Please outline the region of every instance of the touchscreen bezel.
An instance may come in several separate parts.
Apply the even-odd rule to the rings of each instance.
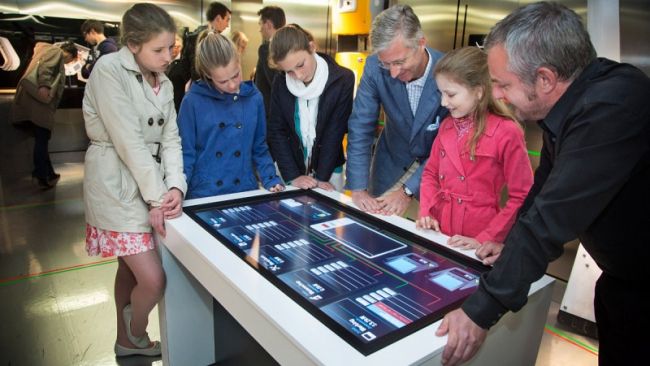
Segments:
[[[219,242],[240,258],[272,284],[358,351],[366,356],[379,350],[441,319],[448,312],[459,307],[466,297],[462,298],[443,307],[401,328],[384,335],[369,343],[364,343],[358,339],[344,327],[335,321],[317,306],[303,297],[274,274],[234,245],[229,245],[229,241],[196,214],[207,210],[224,209],[235,206],[255,204],[281,200],[301,196],[307,196],[324,203],[336,210],[340,211],[362,223],[378,226],[390,232],[392,236],[413,242],[449,260],[473,269],[482,274],[490,269],[476,259],[465,256],[447,247],[418,235],[410,231],[349,206],[344,203],[332,198],[311,190],[292,190],[276,193],[271,193],[189,206],[184,206],[183,211]],[[410,243],[405,244],[410,247]]]

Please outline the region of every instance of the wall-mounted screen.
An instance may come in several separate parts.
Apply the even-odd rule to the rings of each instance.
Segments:
[[[280,193],[186,207],[184,211],[218,240],[250,265],[273,284],[363,354],[368,355],[442,318],[448,311],[459,306],[477,287],[480,274],[488,269],[478,261],[463,256],[447,248],[313,191],[291,191]]]

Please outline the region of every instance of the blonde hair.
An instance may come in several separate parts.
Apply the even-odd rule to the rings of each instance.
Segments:
[[[124,13],[122,18],[121,33],[121,43],[124,45],[130,45],[139,46],[149,41],[156,35],[165,32],[176,33],[176,26],[170,15],[163,9],[155,5],[146,3],[139,3],[134,5]]]
[[[234,31],[231,36],[231,38],[236,47],[237,50],[245,48],[248,44],[249,40],[248,38],[243,32],[239,31]]]
[[[234,60],[239,61],[239,56],[235,46],[231,40],[215,31],[209,31],[207,30],[198,35],[197,41],[195,63],[195,67],[199,77],[205,81],[209,80],[210,71],[218,67],[224,67],[228,65]]]
[[[444,75],[453,81],[466,87],[473,89],[478,87],[482,89],[482,93],[474,112],[474,132],[468,141],[468,145],[470,152],[470,158],[474,161],[476,146],[485,129],[488,113],[492,113],[516,121],[514,117],[508,109],[502,102],[494,100],[492,96],[492,86],[487,64],[487,56],[485,52],[476,47],[470,46],[454,50],[448,53],[437,63],[434,71],[434,75]]]

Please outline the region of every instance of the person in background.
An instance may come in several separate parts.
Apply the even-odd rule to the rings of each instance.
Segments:
[[[198,37],[196,56],[196,69],[200,76],[199,80],[193,83],[182,103],[179,114],[179,125],[183,151],[184,173],[188,183],[187,199],[258,189],[258,176],[264,188],[272,192],[282,191],[284,187],[275,172],[275,168],[266,141],[266,129],[264,108],[261,95],[251,81],[242,82],[240,58],[232,41],[217,32],[205,31]]]
[[[370,36],[374,54],[367,58],[348,124],[347,168],[347,188],[351,190],[353,201],[359,209],[373,213],[402,215],[412,202],[413,197],[419,197],[420,179],[441,119],[446,113],[440,106],[440,95],[432,74],[436,62],[442,57],[442,53],[428,47],[417,16],[409,5],[396,5],[383,11],[373,21]],[[375,145],[375,139],[380,111],[382,107],[385,115],[384,128]]]
[[[174,45],[172,49],[172,61],[176,61],[180,59],[183,46],[183,40],[181,36],[177,33],[176,35],[175,33],[175,41]]]
[[[273,82],[278,72],[270,67],[268,61],[270,41],[277,30],[284,26],[286,22],[285,14],[282,8],[275,6],[267,6],[258,11],[259,20],[258,22],[263,42],[258,49],[258,59],[256,67],[254,80],[256,85],[263,97],[267,120],[269,116],[271,91]]]
[[[351,112],[354,86],[354,74],[349,70],[338,65],[330,56],[315,52],[315,45],[308,33],[296,25],[289,25],[277,31],[270,44],[270,59],[277,69],[284,72],[275,78],[272,91],[267,141],[284,181],[302,189],[319,188],[343,192],[343,167],[345,160],[342,143],[344,136],[347,131],[347,121]]]
[[[55,112],[63,94],[65,78],[64,65],[77,59],[77,50],[74,44],[70,42],[64,43],[59,47],[43,42],[38,42],[35,46],[32,58],[23,75],[18,83],[12,106],[12,123],[26,125],[34,135],[33,160],[34,168],[32,172],[32,177],[40,189],[52,189],[57,183],[61,176],[54,171],[49,155],[48,143],[51,137]],[[33,74],[37,75],[35,80],[22,80]]]
[[[237,51],[241,57],[245,51],[246,48],[249,42],[248,38],[243,32],[239,31],[236,31],[232,32],[231,38],[237,49]]]
[[[83,108],[86,129],[90,142],[85,158],[84,195],[86,222],[86,249],[89,255],[118,256],[118,265],[115,283],[115,302],[117,313],[117,337],[114,348],[117,357],[135,355],[156,356],[161,354],[160,341],[152,342],[146,331],[149,313],[162,297],[165,286],[165,277],[155,245],[152,229],[164,238],[165,234],[164,220],[180,216],[182,200],[186,187],[182,169],[182,154],[173,102],[172,85],[164,73],[170,62],[176,28],[173,19],[161,8],[153,4],[141,3],[132,6],[123,16],[121,26],[121,40],[124,47],[119,51],[101,58],[96,64],[85,89]]]
[[[416,227],[440,231],[450,236],[449,245],[466,249],[477,249],[485,242],[503,242],[513,224],[533,181],[532,169],[528,156],[522,128],[513,119],[504,103],[493,100],[486,53],[475,47],[467,47],[451,51],[438,61],[434,72],[436,81],[442,97],[441,105],[449,110],[449,114],[442,122],[423,172],[420,190],[420,212]],[[504,207],[500,207],[501,194],[506,185],[508,189],[508,199]]]
[[[647,260],[650,255],[650,215],[647,210],[650,200],[650,78],[633,66],[598,57],[579,14],[561,4],[542,2],[521,7],[497,23],[487,36],[485,44],[494,97],[508,100],[519,120],[539,123],[544,134],[539,167],[535,173],[534,184],[504,245],[494,245],[494,251],[483,253],[486,259],[498,257],[491,270],[482,275],[477,291],[468,298],[460,308],[447,314],[437,332],[438,336],[447,335],[447,343],[442,356],[443,365],[454,365],[471,359],[485,339],[488,331],[507,311],[517,311],[525,305],[531,284],[543,276],[549,263],[562,254],[564,243],[578,238],[603,272],[595,285],[594,307],[599,339],[599,366],[637,364],[647,357],[650,299],[647,295]]]
[[[206,18],[208,22],[209,28],[219,33],[221,33],[230,26],[231,16],[231,11],[228,7],[223,4],[219,2],[210,3],[206,12]]]
[[[84,66],[82,69],[82,76],[86,79],[89,77],[94,65],[99,58],[107,54],[118,51],[118,47],[115,41],[111,38],[107,38],[104,34],[104,26],[102,22],[92,19],[84,21],[81,27],[81,32],[84,37],[84,40],[91,46],[91,50],[90,50]]]

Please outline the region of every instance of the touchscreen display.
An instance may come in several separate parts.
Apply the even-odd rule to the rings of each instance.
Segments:
[[[183,208],[193,219],[295,301],[362,353],[367,355],[443,317],[448,311],[459,306],[477,287],[480,274],[487,269],[477,261],[462,256],[442,246],[312,191],[293,191]]]

